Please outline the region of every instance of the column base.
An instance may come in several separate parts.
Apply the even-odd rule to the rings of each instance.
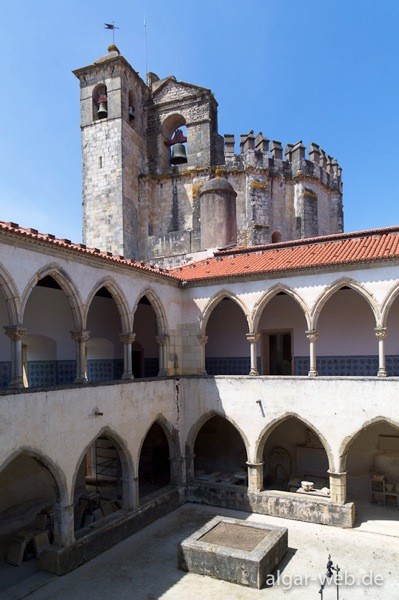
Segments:
[[[134,377],[133,373],[123,373],[122,378],[122,380],[127,381],[133,380],[134,378]]]
[[[387,377],[387,372],[385,368],[380,368],[378,371],[377,376],[380,377]]]
[[[318,373],[316,369],[310,369],[308,373],[308,377],[317,377],[318,375]]]
[[[85,384],[89,383],[87,377],[76,377],[74,381],[74,383]]]
[[[255,369],[251,369],[249,373],[250,376],[258,376],[259,374],[259,372]]]

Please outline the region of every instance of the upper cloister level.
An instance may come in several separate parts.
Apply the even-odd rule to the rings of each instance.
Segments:
[[[384,231],[351,238],[347,233],[325,242],[287,243],[246,253],[225,254],[169,272],[73,245],[64,240],[56,242],[10,227],[2,238],[0,274],[0,313],[5,335],[0,348],[1,388],[36,387],[173,375],[226,375],[399,376],[399,336],[396,325],[399,314],[399,282],[395,252],[396,233]],[[359,250],[374,243],[374,260],[367,254],[364,260],[348,259],[344,272],[336,262],[349,243]],[[274,260],[280,268],[246,269],[245,261],[237,271],[237,262],[252,260],[253,254],[259,260]],[[304,264],[282,262],[281,254],[289,253],[293,258],[299,251]],[[335,259],[322,265],[320,255],[327,251]],[[188,273],[202,271],[204,276],[189,280]],[[51,246],[51,251],[42,252],[44,243]],[[317,266],[311,262],[317,252],[319,262]],[[226,273],[216,272],[222,262]],[[16,237],[25,242],[15,246]],[[233,264],[234,275],[228,272]]]

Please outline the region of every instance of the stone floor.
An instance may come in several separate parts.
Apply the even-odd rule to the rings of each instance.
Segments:
[[[35,600],[85,600],[93,598],[104,600],[155,600],[159,598],[167,600],[226,600],[264,598],[270,600],[279,599],[286,595],[294,600],[319,598],[320,578],[325,572],[329,552],[335,565],[337,561],[347,584],[340,587],[340,600],[355,600],[365,598],[376,600],[393,600],[399,597],[399,511],[364,504],[358,505],[358,513],[364,520],[355,529],[346,530],[258,515],[254,515],[200,505],[186,504],[68,575],[58,578],[39,573],[35,586],[44,585],[27,596]],[[289,551],[280,565],[279,578],[274,580],[274,586],[259,591],[198,575],[181,572],[177,568],[177,544],[217,514],[289,527]],[[19,591],[14,587],[0,593],[1,600],[13,600],[24,597],[29,590],[20,583]],[[336,599],[336,590],[331,588],[324,591],[324,600]]]

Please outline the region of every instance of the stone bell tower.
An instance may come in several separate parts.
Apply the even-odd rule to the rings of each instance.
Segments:
[[[138,178],[146,169],[146,126],[145,105],[147,101],[149,89],[119,51],[115,44],[108,47],[108,54],[98,59],[92,64],[74,71],[75,76],[80,80],[81,130],[83,177],[83,242],[87,245],[131,258],[137,258],[138,198]]]

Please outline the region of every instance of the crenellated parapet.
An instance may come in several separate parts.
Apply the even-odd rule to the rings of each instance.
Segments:
[[[305,180],[311,180],[318,181],[328,188],[342,193],[342,170],[336,159],[329,155],[315,143],[310,143],[308,150],[301,140],[294,144],[287,144],[284,150],[280,141],[270,140],[260,132],[255,136],[253,131],[240,135],[239,141],[240,153],[235,154],[235,136],[227,133],[224,137],[225,158],[226,166],[232,169],[244,169],[251,167],[262,169],[267,169],[272,177],[281,174],[284,178],[296,181]]]

